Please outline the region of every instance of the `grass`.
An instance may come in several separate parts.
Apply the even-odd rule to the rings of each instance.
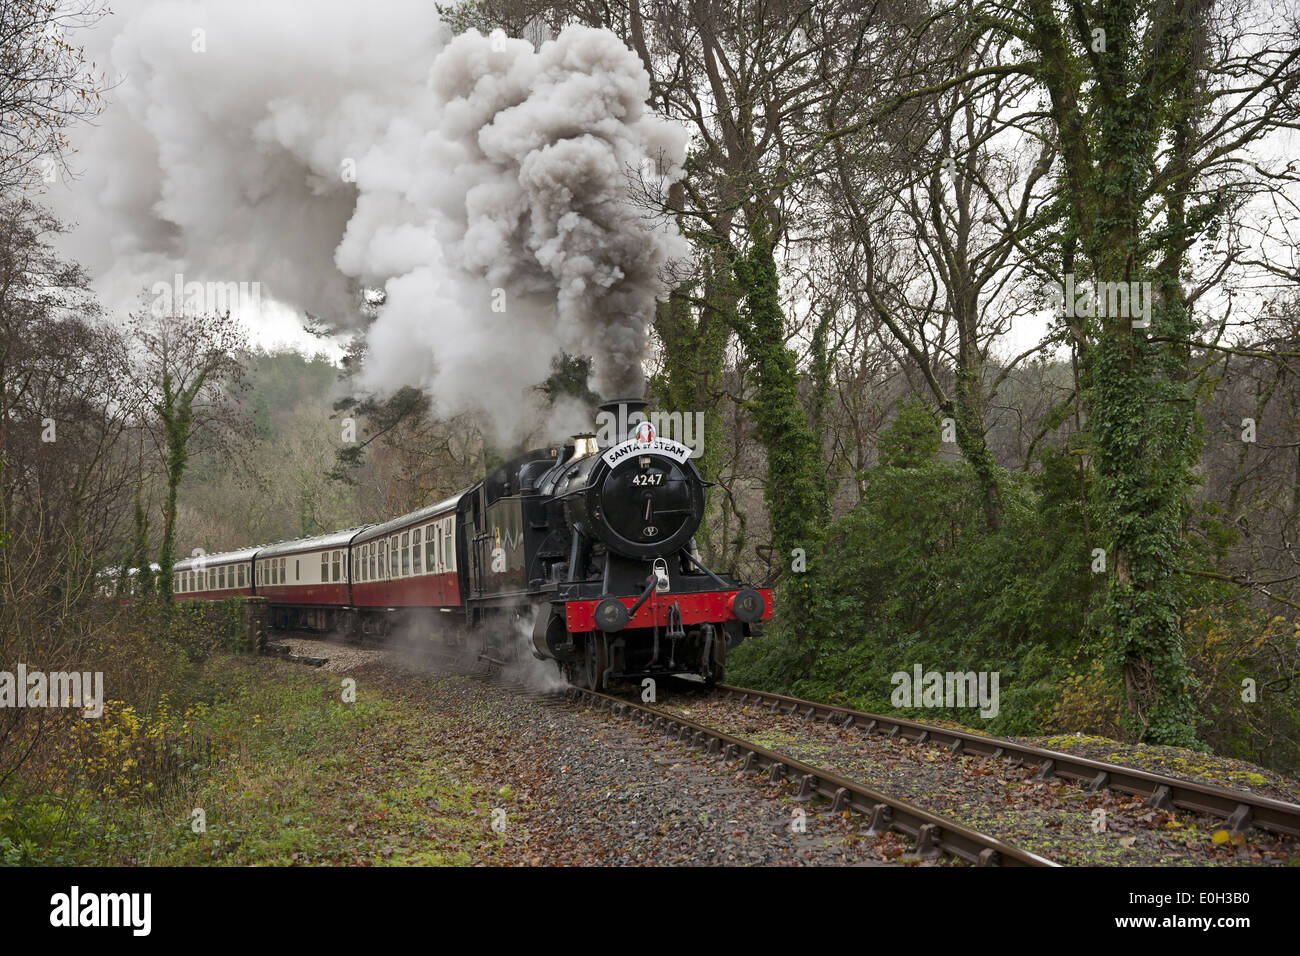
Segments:
[[[98,793],[89,778],[36,787],[0,803],[0,848],[9,863],[123,865],[257,865],[332,864],[379,865],[462,865],[494,861],[500,840],[491,830],[492,794],[449,769],[447,745],[458,737],[447,718],[361,684],[355,703],[344,703],[340,676],[285,663],[218,653],[206,661],[193,695],[198,703],[185,709],[183,733],[212,753],[160,782],[133,773],[128,759],[121,762],[118,784]]]

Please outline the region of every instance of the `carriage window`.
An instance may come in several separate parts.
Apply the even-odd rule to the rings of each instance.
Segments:
[[[300,559],[295,559],[295,581],[300,581],[300,563],[301,565]]]
[[[417,528],[412,531],[412,568],[414,574],[422,574],[422,556],[421,529]]]
[[[389,540],[389,576],[394,578],[398,576],[399,563],[398,546],[398,535],[392,535]]]
[[[403,533],[401,537],[401,567],[403,575],[409,575],[411,568],[410,537],[410,533]]]
[[[242,589],[246,586],[245,567],[242,563],[238,567],[238,587]]]
[[[279,583],[284,584],[286,581],[286,569],[287,559],[281,558],[279,561]]]
[[[444,552],[444,560],[445,566],[448,571],[455,571],[454,537],[452,533],[452,521],[449,519],[444,522],[444,532],[443,536]]]
[[[219,589],[226,589],[226,566],[221,566],[218,570],[218,585]]]
[[[322,583],[329,581],[329,552],[321,552],[321,572],[320,579]]]
[[[340,580],[341,552],[334,550],[332,558],[332,579],[335,583]]]

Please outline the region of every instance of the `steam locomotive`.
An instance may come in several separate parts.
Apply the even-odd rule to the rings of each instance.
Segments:
[[[484,480],[443,501],[386,522],[224,554],[200,555],[175,564],[178,600],[217,599],[240,593],[266,597],[273,627],[343,632],[356,637],[387,635],[400,628],[510,659],[523,643],[536,658],[556,661],[572,684],[592,688],[674,674],[713,684],[725,675],[726,652],[772,614],[771,590],[754,588],[704,567],[693,538],[703,518],[705,485],[686,445],[657,434],[641,400],[623,399],[600,406],[619,426],[603,448],[592,434],[579,435],[564,444],[525,452],[496,467]]]

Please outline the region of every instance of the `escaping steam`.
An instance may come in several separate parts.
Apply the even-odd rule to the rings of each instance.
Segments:
[[[530,611],[515,618],[510,622],[509,649],[505,666],[502,670],[502,677],[522,684],[529,690],[536,693],[551,693],[564,690],[568,684],[554,661],[538,659],[533,652],[532,634],[538,611],[535,606]]]
[[[647,110],[648,79],[637,56],[608,31],[572,26],[536,50],[528,41],[468,32],[452,39],[428,0],[391,0],[379,6],[349,2],[176,1],[114,3],[116,13],[84,38],[91,54],[119,83],[99,127],[84,131],[78,162],[84,174],[61,202],[61,212],[79,223],[69,250],[101,276],[100,291],[114,306],[181,272],[187,282],[260,282],[263,295],[341,327],[357,323],[361,288],[383,288],[385,296],[370,330],[362,385],[382,394],[407,384],[424,387],[447,413],[476,407],[507,423],[523,390],[547,377],[555,353],[592,355],[598,392],[640,393],[642,355],[666,268],[688,250],[674,226],[631,199],[681,177],[687,133]]]

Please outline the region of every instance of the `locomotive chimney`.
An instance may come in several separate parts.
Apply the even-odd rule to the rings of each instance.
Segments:
[[[617,444],[632,436],[637,423],[646,418],[644,412],[649,403],[645,400],[638,398],[619,398],[600,403],[597,418],[599,435],[606,440],[606,444]]]

